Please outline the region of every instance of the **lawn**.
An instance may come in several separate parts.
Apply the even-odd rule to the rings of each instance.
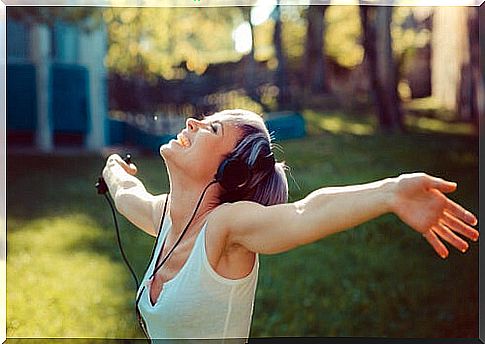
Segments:
[[[445,337],[478,337],[478,243],[471,243],[469,251],[464,255],[451,248],[449,259],[441,260],[421,236],[399,221],[396,216],[390,214],[282,255],[262,256],[251,333],[252,337],[286,336]],[[141,337],[133,309],[134,283],[118,252],[111,214],[105,200],[95,192],[94,184],[104,164],[104,157],[92,155],[72,156],[7,155],[7,337],[75,337],[128,338]],[[306,138],[278,142],[284,153],[276,151],[277,159],[286,161],[289,166],[290,201],[299,200],[315,188],[368,182],[406,172],[422,171],[458,182],[458,189],[449,196],[478,215],[478,137],[455,133],[415,131],[405,135],[384,136],[369,130],[369,122],[355,123],[345,118],[319,125],[314,113],[306,112],[306,116],[312,126]],[[144,272],[154,239],[138,230],[119,216],[119,220],[125,249],[139,276]],[[168,181],[161,158],[153,155],[134,155],[140,178],[152,193],[167,192]],[[351,128],[337,132],[331,128]]]

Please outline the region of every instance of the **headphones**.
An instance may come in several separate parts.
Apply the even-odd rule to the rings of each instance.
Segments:
[[[262,143],[260,147],[266,146],[269,152],[270,153],[262,157],[259,155],[261,147],[255,161],[251,165],[245,161],[240,154],[237,155],[233,153],[223,160],[219,166],[215,176],[214,181],[220,184],[224,188],[226,192],[241,191],[246,187],[247,187],[255,170],[262,170],[269,174],[274,167],[275,163],[274,155],[270,148],[269,142],[261,137]]]
[[[194,217],[208,188],[215,183],[219,183],[226,192],[233,192],[240,193],[246,188],[251,180],[254,171],[264,171],[265,176],[269,175],[273,170],[276,162],[268,140],[261,137],[256,144],[247,150],[239,145],[234,152],[244,151],[241,153],[232,153],[222,161],[218,168],[213,180],[206,186],[201,195],[192,216],[179,237],[168,253],[159,265],[155,267],[152,276],[159,270],[179,243],[186,232]],[[103,178],[99,177],[95,187],[98,189],[98,194],[103,194],[107,200],[110,206],[113,215],[120,251],[124,260],[132,274],[138,291],[140,286],[138,280],[123,251],[120,239],[118,226],[114,207],[107,194],[108,188]],[[142,289],[136,298],[135,303],[136,314],[140,325],[147,338],[149,337],[144,320],[139,311],[138,305],[144,290]],[[256,157],[252,163],[247,162],[244,160],[250,160],[252,147],[256,147]],[[151,264],[155,250],[160,235],[158,235],[150,257],[149,264]],[[160,226],[164,223],[167,201],[166,199]],[[128,154],[124,160],[129,164],[132,156]],[[269,153],[263,156],[260,155],[263,148]],[[158,234],[162,233],[160,229]],[[246,146],[246,143],[241,144]]]

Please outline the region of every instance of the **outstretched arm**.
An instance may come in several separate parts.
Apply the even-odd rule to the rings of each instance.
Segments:
[[[162,211],[160,206],[168,195],[165,194],[155,196],[147,192],[144,186],[140,180],[134,176],[137,170],[134,164],[127,165],[118,154],[114,154],[109,156],[102,174],[118,211],[136,226],[152,236],[157,236],[159,218]]]
[[[453,233],[455,231],[473,240],[478,239],[478,232],[469,225],[476,225],[476,218],[462,207],[444,196],[443,192],[455,191],[456,184],[422,173],[412,173],[364,184],[336,187],[321,188],[311,193],[303,199],[297,202],[266,207],[252,202],[238,202],[220,208],[221,223],[225,223],[227,232],[227,245],[241,245],[250,251],[269,254],[283,252],[298,246],[310,243],[330,235],[356,226],[386,213],[393,212],[404,222],[417,231],[423,234],[439,255],[445,258],[449,252],[441,242],[440,237],[462,251],[469,246],[466,242]]]

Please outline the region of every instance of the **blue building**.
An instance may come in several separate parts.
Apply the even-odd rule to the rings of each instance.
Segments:
[[[7,18],[7,146],[24,146],[36,148],[47,153],[58,147],[75,146],[91,150],[99,150],[107,144],[109,134],[108,129],[107,73],[104,63],[107,47],[107,32],[103,24],[90,31],[85,31],[77,25],[56,21],[54,25],[30,24]]]

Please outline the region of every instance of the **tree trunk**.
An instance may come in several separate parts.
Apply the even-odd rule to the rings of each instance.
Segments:
[[[278,109],[280,110],[287,107],[291,105],[291,97],[288,83],[287,66],[286,58],[283,51],[282,44],[281,34],[282,30],[282,25],[280,15],[280,5],[275,6],[275,25],[273,39],[278,65],[276,71],[276,84],[279,90],[278,97],[277,95]]]
[[[467,23],[467,7],[438,7],[434,9],[431,40],[431,44],[432,92],[432,96],[437,99],[444,108],[464,114],[464,108],[459,111],[460,98],[464,95],[460,90],[460,84],[465,81],[462,77],[462,72],[466,70],[466,66],[470,60],[470,52]]]
[[[484,93],[484,87],[480,67],[480,51],[479,28],[479,8],[470,8],[468,22],[470,53],[470,92],[471,90],[470,99],[470,119],[476,126],[478,129],[479,119],[483,114],[485,104]]]
[[[479,127],[478,126],[479,132],[483,132],[485,124],[483,116],[485,116],[485,64],[483,59],[485,58],[485,24],[485,9],[482,5],[477,9],[478,21],[482,23],[482,25],[478,25],[479,35],[482,39],[479,39],[479,46],[478,50],[479,58],[479,64],[477,70],[477,97],[477,104],[478,102],[477,111],[477,119]],[[482,59],[480,64],[480,55]]]
[[[367,67],[367,71],[369,76],[371,87],[370,93],[375,103],[379,124],[380,130],[387,132],[398,130],[404,131],[400,106],[400,101],[397,92],[397,75],[392,53],[392,44],[390,32],[390,24],[392,11],[392,7],[372,7],[360,5],[360,15],[363,29],[364,63]]]
[[[247,95],[254,101],[259,102],[264,108],[265,106],[261,102],[260,95],[258,94],[257,87],[258,83],[256,79],[257,79],[256,64],[255,58],[254,31],[253,25],[251,22],[250,16],[252,7],[249,6],[242,9],[245,20],[249,23],[251,30],[251,35],[252,39],[251,46],[251,50],[248,56],[245,57],[246,60],[245,65],[245,72],[243,75],[243,85]],[[265,111],[267,110],[265,107]]]
[[[326,78],[323,49],[324,45],[324,32],[325,28],[324,23],[324,16],[328,6],[320,6],[312,5],[308,7],[307,18],[307,34],[304,70],[305,80],[310,84],[304,86],[309,86],[312,93],[328,92],[328,87]]]
[[[379,88],[379,84],[377,78],[376,52],[375,41],[376,37],[374,20],[375,22],[375,9],[365,5],[360,5],[360,13],[363,38],[364,56],[363,63],[366,68],[370,82],[371,87],[369,91],[370,98],[374,102],[378,118],[379,119],[382,117],[381,112],[384,108],[381,101],[380,97],[376,96],[378,95],[377,89]]]
[[[392,44],[390,28],[392,13],[392,7],[388,6],[381,6],[376,9],[376,54],[377,78],[379,86],[377,90],[377,96],[381,98],[383,107],[380,120],[381,128],[386,131],[404,130],[401,118],[400,100],[397,91],[397,75],[392,50]]]

